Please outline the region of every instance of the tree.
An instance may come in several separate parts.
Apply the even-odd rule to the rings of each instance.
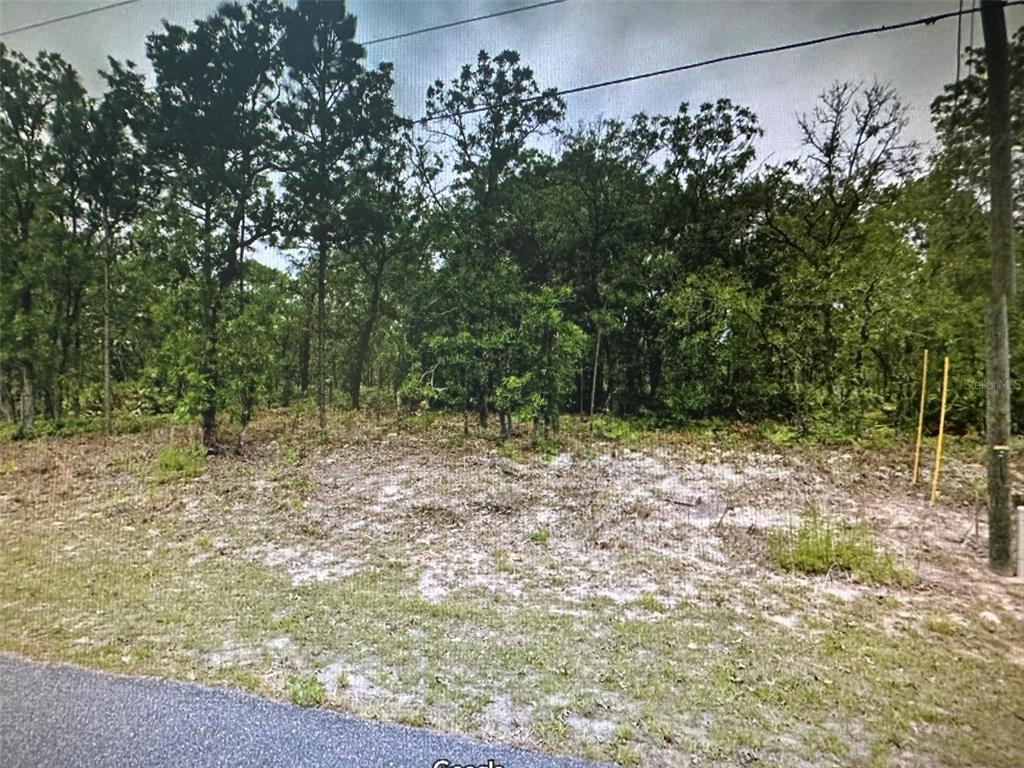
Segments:
[[[89,117],[89,138],[86,152],[85,193],[91,204],[92,228],[101,235],[103,271],[102,296],[103,413],[105,431],[110,435],[112,403],[111,345],[112,281],[118,254],[118,242],[125,230],[142,212],[154,187],[150,180],[143,141],[147,123],[151,123],[151,99],[144,89],[144,80],[129,61],[126,66],[110,58],[110,73],[102,73],[108,87],[100,102],[91,111]]]
[[[202,341],[194,384],[198,390],[194,405],[202,416],[203,440],[210,450],[216,449],[216,418],[223,401],[220,333],[227,300],[238,287],[245,271],[245,250],[275,232],[275,203],[269,172],[275,167],[277,138],[272,112],[281,65],[276,44],[280,29],[278,5],[270,0],[254,0],[247,5],[225,4],[211,17],[197,21],[191,30],[165,23],[165,32],[149,35],[146,48],[157,77],[153,130],[149,134],[149,148],[164,177],[163,223],[179,230],[176,265],[180,278],[196,288],[191,314],[196,315]]]
[[[795,400],[804,413],[823,406],[837,417],[844,413],[863,413],[871,403],[856,402],[855,398],[870,394],[862,385],[866,374],[863,348],[872,335],[872,323],[893,309],[891,302],[900,297],[899,287],[884,279],[895,273],[893,259],[905,252],[873,247],[878,235],[869,223],[883,224],[872,212],[894,205],[916,164],[916,146],[903,138],[907,111],[891,88],[877,83],[864,87],[839,82],[824,93],[815,109],[800,120],[808,153],[802,161],[776,173],[772,184],[765,187],[764,233],[770,238],[773,250],[786,257],[776,264],[775,273],[780,294],[771,322],[786,330],[781,351]],[[801,184],[790,184],[786,177],[794,173]],[[892,241],[898,241],[899,232],[890,231]],[[889,284],[894,294],[879,290]]]
[[[285,12],[282,51],[288,70],[288,98],[277,109],[284,132],[282,159],[286,236],[313,251],[315,267],[317,406],[321,431],[326,428],[325,372],[326,368],[326,300],[329,256],[332,250],[342,245],[345,237],[345,212],[352,190],[351,168],[361,147],[359,138],[368,130],[361,102],[360,76],[365,72],[359,61],[366,53],[355,41],[356,18],[347,13],[343,2],[331,3],[301,0],[296,7]]]
[[[389,291],[398,290],[412,259],[416,222],[414,193],[407,185],[411,143],[408,122],[397,115],[391,93],[393,84],[391,67],[387,65],[364,74],[361,80],[361,100],[364,128],[358,159],[353,169],[353,197],[347,208],[350,235],[349,262],[352,266],[353,284],[365,305],[350,356],[348,388],[352,407],[359,408],[363,373],[368,362],[372,336],[385,310]]]
[[[4,192],[0,209],[0,244],[4,255],[0,262],[0,299],[4,336],[2,364],[15,366],[21,374],[20,410],[17,436],[32,435],[36,411],[35,389],[42,362],[49,357],[45,342],[45,329],[52,327],[46,317],[46,291],[49,262],[54,253],[49,243],[60,225],[54,210],[58,207],[51,171],[48,147],[53,118],[62,92],[71,97],[78,83],[70,66],[56,54],[42,52],[32,61],[0,44],[0,93],[4,107],[0,114],[0,182]]]
[[[504,207],[503,185],[525,160],[528,140],[550,128],[561,117],[565,104],[551,91],[540,91],[529,67],[521,65],[518,53],[506,50],[493,57],[481,50],[474,65],[464,65],[459,76],[447,84],[438,79],[427,91],[428,128],[440,142],[442,152],[451,152],[454,199],[437,213],[446,220],[443,263],[437,274],[436,290],[445,298],[441,333],[467,332],[477,360],[472,382],[480,424],[486,423],[489,399],[497,376],[505,337],[513,322],[514,308],[508,303],[518,281],[514,263],[500,250],[496,228]],[[461,345],[459,354],[464,354],[468,345]]]
[[[563,132],[562,153],[552,174],[552,190],[542,199],[549,216],[556,222],[554,239],[561,268],[550,275],[573,286],[568,308],[574,320],[593,337],[593,356],[588,377],[581,370],[580,409],[585,410],[584,401],[589,399],[589,412],[593,415],[599,391],[614,392],[617,356],[630,354],[628,335],[621,319],[629,315],[627,283],[641,273],[652,243],[653,166],[651,160],[659,146],[659,133],[653,120],[640,113],[628,123],[609,120]],[[523,188],[525,200],[537,199],[536,181],[531,179]]]

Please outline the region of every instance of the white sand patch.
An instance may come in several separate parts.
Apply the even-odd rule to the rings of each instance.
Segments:
[[[388,698],[388,692],[384,689],[374,683],[367,677],[361,674],[355,673],[350,673],[347,677],[348,684],[345,691],[350,698],[363,701],[382,699]]]
[[[280,635],[269,639],[265,642],[265,647],[272,652],[280,654],[290,651],[293,646],[292,640],[287,635]]]
[[[426,601],[432,603],[439,603],[448,595],[448,589],[439,579],[437,574],[430,570],[424,570],[417,583],[417,590],[420,596]]]
[[[317,680],[323,685],[329,696],[334,697],[346,691],[350,684],[349,671],[350,667],[346,659],[337,659],[327,665],[316,673]]]
[[[800,617],[796,614],[782,615],[774,615],[770,614],[765,617],[771,621],[790,630],[794,630],[796,627]]]
[[[226,641],[221,648],[206,654],[206,661],[215,668],[230,666],[254,664],[259,661],[260,654],[258,648]]]
[[[500,696],[485,706],[481,713],[482,720],[503,733],[525,728],[529,725],[532,714],[532,707],[515,705],[508,696]]]
[[[812,589],[819,592],[838,598],[842,601],[848,603],[855,601],[862,593],[862,589],[851,583],[847,583],[826,580],[812,582]]]
[[[290,576],[293,584],[297,586],[313,582],[320,582],[352,575],[362,570],[363,564],[361,560],[353,559],[342,559],[338,554],[328,550],[315,550],[299,545],[281,546],[268,542],[247,548],[244,553],[249,559],[260,561],[268,568],[283,568]]]
[[[565,723],[570,729],[579,733],[589,740],[600,742],[608,742],[613,738],[617,724],[609,720],[584,717],[571,713],[566,715],[564,719]]]

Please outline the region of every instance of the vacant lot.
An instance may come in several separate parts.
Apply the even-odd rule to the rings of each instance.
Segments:
[[[461,436],[459,421],[407,423],[338,414],[328,440],[316,441],[312,419],[278,411],[249,428],[240,454],[205,458],[187,448],[195,434],[170,428],[133,436],[62,438],[0,445],[0,649],[38,659],[67,660],[118,672],[163,675],[242,687],[264,694],[560,752],[649,766],[734,765],[1006,766],[1024,764],[1024,592],[1021,585],[986,573],[981,454],[953,442],[940,503],[930,508],[923,488],[912,489],[904,452],[777,445],[752,433],[638,433],[621,425],[568,423],[559,443]],[[827,531],[837,539],[837,556],[815,575],[803,572]]]

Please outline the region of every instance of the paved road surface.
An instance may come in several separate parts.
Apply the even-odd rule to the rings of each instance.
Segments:
[[[240,693],[163,680],[115,677],[71,666],[38,664],[0,655],[0,764],[5,768],[94,768],[144,766],[148,768],[268,767],[393,768],[432,768],[437,760],[448,759],[454,765],[487,766],[489,760],[505,768],[586,768],[589,764],[546,756],[506,747],[494,746],[424,730],[370,722],[326,710],[304,709]]]

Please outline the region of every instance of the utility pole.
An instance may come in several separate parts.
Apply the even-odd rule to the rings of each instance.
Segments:
[[[1013,302],[1015,270],[1013,247],[1011,168],[1011,148],[1007,32],[1002,0],[981,0],[981,14],[984,37],[987,80],[991,210],[990,214],[991,282],[986,311],[986,422],[988,457],[988,480],[989,564],[993,571],[1004,574],[1011,572],[1011,495],[1009,471],[1010,406],[1009,336],[1008,317]]]

